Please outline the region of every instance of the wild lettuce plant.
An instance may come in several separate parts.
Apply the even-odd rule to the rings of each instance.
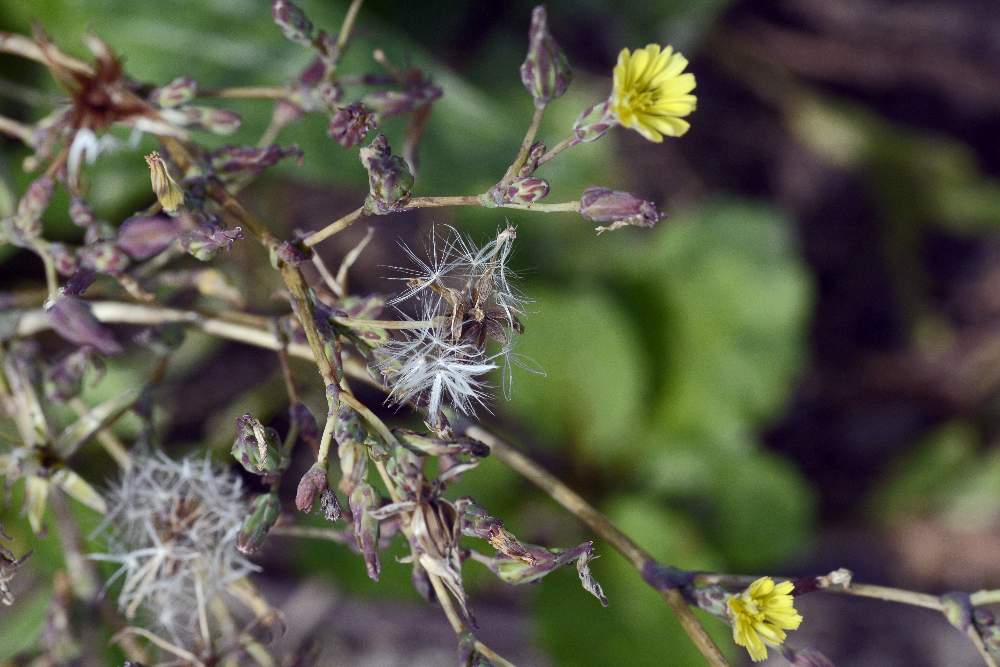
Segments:
[[[528,323],[531,295],[521,292],[510,263],[518,232],[498,216],[496,236],[478,241],[453,228],[432,230],[425,252],[402,245],[393,271],[400,290],[391,298],[352,291],[347,276],[378,226],[331,271],[315,248],[360,220],[426,208],[467,206],[580,216],[602,232],[655,225],[662,217],[656,204],[631,193],[593,185],[571,201],[547,203],[556,159],[620,126],[657,143],[685,135],[697,102],[687,60],[669,45],[621,50],[606,96],[581,111],[565,137],[550,146],[537,137],[544,114],[572,85],[570,61],[552,33],[544,7],[533,10],[520,77],[535,106],[526,132],[506,172],[486,192],[437,196],[419,194],[419,148],[436,100],[449,93],[421,69],[397,66],[377,49],[374,72],[345,72],[340,60],[351,45],[363,2],[353,0],[337,32],[317,28],[303,9],[287,0],[275,0],[270,10],[281,35],[312,53],[310,63],[291,82],[203,90],[192,72],[153,84],[133,79],[109,43],[88,35],[89,62],[68,55],[38,27],[31,36],[0,34],[0,51],[43,63],[63,90],[64,98],[35,124],[0,117],[0,130],[33,151],[22,167],[39,175],[0,222],[0,240],[36,255],[44,267],[44,291],[2,294],[0,405],[17,438],[0,441],[0,471],[8,485],[22,483],[26,519],[37,534],[54,515],[66,555],[68,584],[53,597],[50,624],[60,639],[32,652],[69,661],[81,656],[83,630],[69,622],[72,607],[96,609],[130,660],[195,664],[306,664],[308,655],[274,655],[266,639],[281,628],[280,613],[254,588],[255,556],[274,535],[326,537],[326,548],[356,550],[372,580],[380,579],[385,549],[402,543],[417,592],[442,610],[456,635],[460,665],[511,664],[476,635],[475,602],[467,593],[462,571],[471,560],[511,585],[537,582],[561,567],[574,565],[583,588],[601,605],[615,598],[594,577],[589,565],[603,548],[617,549],[664,599],[710,665],[728,662],[691,609],[699,607],[732,626],[733,640],[757,662],[774,650],[795,666],[831,664],[813,648],[793,648],[795,629],[805,621],[794,598],[817,590],[881,598],[939,610],[974,642],[988,665],[1000,658],[1000,628],[982,607],[996,592],[936,596],[855,583],[847,571],[796,579],[687,572],[658,562],[590,504],[517,449],[476,422],[499,393],[510,392],[518,338]],[[200,455],[171,457],[157,425],[158,385],[174,358],[186,328],[258,348],[278,357],[287,393],[287,419],[270,426],[249,412],[235,420],[228,467]],[[281,161],[300,159],[304,149],[277,143],[283,129],[310,113],[327,117],[330,145],[305,150],[354,150],[369,182],[365,200],[327,225],[285,239],[240,201],[239,192],[257,176]],[[472,497],[453,497],[448,487],[492,455],[543,490],[596,533],[600,541],[550,547],[523,542]],[[136,168],[150,170],[149,202],[123,221],[99,220],[90,201],[105,184],[93,167],[112,151],[134,153]],[[260,245],[283,284],[281,312],[266,316],[207,263],[223,263],[237,243]],[[145,350],[154,367],[147,383],[92,405],[84,401],[89,378],[137,347]],[[208,148],[206,134],[242,137],[240,115],[204,101],[256,100],[272,106],[271,121],[259,141]],[[58,189],[68,194],[68,216],[80,228],[82,244],[46,240],[42,221]],[[96,534],[105,548],[84,554],[64,495],[105,517]],[[387,423],[354,391],[364,383],[423,425],[418,431]],[[81,463],[93,446],[102,447],[121,469],[115,481],[88,478]],[[0,546],[0,602],[11,605],[14,575],[32,563]],[[289,357],[311,361],[319,376],[324,409],[317,418],[302,397],[318,378],[294,373]],[[141,424],[133,441],[124,442],[109,428],[127,414]],[[296,525],[296,514],[318,509],[329,525],[323,528]],[[406,118],[402,137],[388,141],[383,122],[394,115]],[[309,469],[296,480],[288,473],[294,457],[308,457]],[[154,137],[159,147],[143,157],[137,150],[142,137]],[[111,576],[97,586],[98,562],[112,562]],[[295,509],[282,503],[282,486],[295,488]],[[59,346],[37,344],[48,329],[59,336]]]

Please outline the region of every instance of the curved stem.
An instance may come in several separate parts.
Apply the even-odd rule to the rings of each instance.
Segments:
[[[508,168],[498,185],[501,190],[505,189],[526,161],[538,130],[545,111],[545,106],[540,107],[535,107],[532,118],[515,159]]]

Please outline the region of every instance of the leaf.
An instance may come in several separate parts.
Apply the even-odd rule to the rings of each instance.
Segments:
[[[107,506],[102,496],[87,482],[75,472],[68,468],[61,468],[53,473],[50,479],[52,483],[69,495],[83,504],[101,514],[107,514]]]
[[[641,392],[648,372],[640,365],[636,348],[638,344],[629,321],[610,299],[595,291],[581,291],[558,294],[551,291],[539,290],[532,293],[538,311],[524,318],[526,333],[521,337],[518,353],[541,362],[545,377],[514,369],[514,384],[510,409],[518,418],[531,422],[543,440],[554,443],[567,440],[578,444],[586,456],[601,461],[615,461],[629,445],[629,438],[642,415]]]

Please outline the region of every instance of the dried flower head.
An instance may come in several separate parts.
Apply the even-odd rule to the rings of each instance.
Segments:
[[[109,513],[97,531],[106,538],[108,553],[92,554],[93,559],[118,563],[120,567],[107,584],[123,579],[118,603],[129,620],[141,614],[149,623],[165,633],[177,644],[188,646],[196,644],[207,621],[205,607],[222,595],[229,584],[256,570],[255,566],[235,549],[236,539],[248,509],[238,477],[213,465],[208,458],[191,458],[175,461],[158,452],[138,456],[117,484],[107,494]]]
[[[379,366],[391,391],[390,397],[401,403],[423,398],[433,418],[446,401],[463,413],[470,414],[477,403],[483,405],[487,385],[481,376],[499,367],[501,358],[508,366],[513,357],[514,334],[524,332],[519,317],[524,313],[525,299],[513,285],[515,277],[508,265],[516,233],[514,227],[506,227],[491,241],[480,248],[456,232],[443,241],[434,233],[429,258],[425,261],[409,248],[403,248],[413,262],[413,268],[399,268],[408,287],[392,303],[415,299],[422,317],[403,339],[390,341],[381,348],[382,360]],[[491,340],[500,346],[494,353],[486,350]]]
[[[176,211],[184,201],[184,193],[170,174],[164,161],[156,150],[144,157],[150,170],[151,183],[153,191],[162,207],[168,213]]]
[[[771,577],[761,577],[753,582],[746,590],[739,594],[731,596],[726,604],[733,624],[733,635],[735,643],[746,648],[752,660],[758,662],[767,658],[767,649],[764,643],[779,647],[786,638],[785,630],[793,630],[798,628],[804,618],[794,609],[791,593],[795,585],[787,581],[776,584]]]
[[[633,53],[628,48],[621,51],[613,74],[614,82],[611,103],[612,110],[622,126],[634,129],[647,139],[659,143],[664,136],[681,137],[689,128],[689,123],[683,119],[696,109],[696,97],[690,93],[695,87],[694,74],[682,73],[688,62],[686,58],[673,50],[672,46],[661,47],[655,44],[651,44],[642,49],[638,49]]]

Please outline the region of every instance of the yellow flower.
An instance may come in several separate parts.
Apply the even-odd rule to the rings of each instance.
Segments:
[[[662,48],[654,43],[632,53],[627,48],[621,51],[613,73],[614,81],[611,102],[612,110],[622,126],[634,129],[647,139],[659,143],[664,135],[675,137],[682,136],[689,128],[689,123],[681,119],[696,109],[696,97],[691,94],[696,85],[694,75],[690,73],[682,73],[688,62],[684,56],[673,51],[671,45]]]
[[[773,646],[780,645],[786,638],[785,630],[793,630],[798,628],[802,621],[802,616],[793,608],[793,598],[790,594],[794,587],[793,583],[787,581],[776,584],[770,577],[762,577],[753,582],[744,592],[730,597],[727,602],[729,614],[733,622],[733,635],[735,643],[746,648],[753,662],[763,661],[767,656],[766,642]]]

